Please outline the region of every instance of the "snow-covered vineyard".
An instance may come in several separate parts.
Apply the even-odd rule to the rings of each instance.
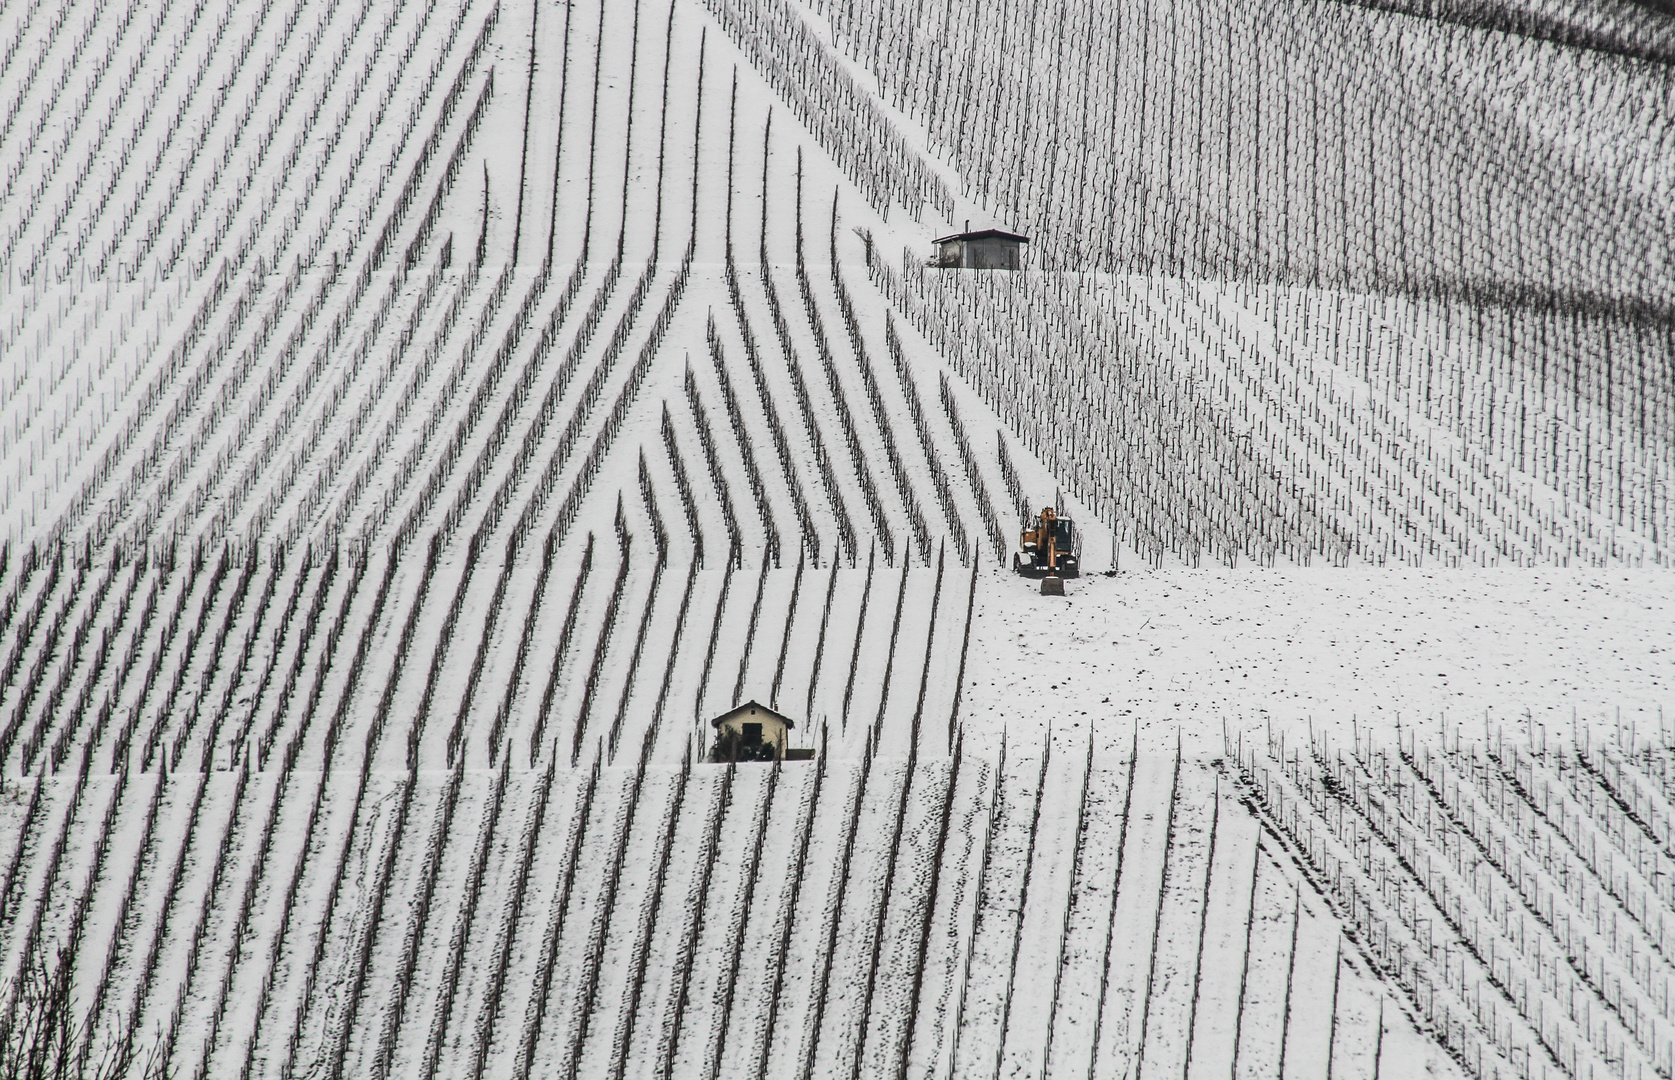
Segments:
[[[1527,15],[1514,5],[1271,5],[1235,0],[574,0],[162,0],[33,0],[0,10],[0,1056],[28,1042],[43,1015],[85,1025],[79,1073],[232,1077],[836,1076],[1675,1077],[1671,742],[1659,706],[1675,702],[1675,508],[1675,355],[1669,21],[1637,8]],[[1619,666],[1571,658],[1613,688],[1607,724],[1599,695],[1473,698],[1518,737],[1450,726],[1425,697],[1420,730],[1291,708],[1265,688],[1239,709],[1174,675],[1144,696],[1089,672],[1129,656],[1115,596],[1226,595],[1249,572],[1391,573],[1388,591],[1429,596],[1408,574],[1595,574],[1523,613],[1558,640],[1604,579],[1643,602],[1631,618],[1586,626]],[[1010,573],[1020,520],[1047,503],[1075,517],[1089,575],[1057,603]],[[792,761],[713,765],[711,720],[750,700],[792,717]],[[976,222],[1029,233],[1021,270],[935,266],[930,241]],[[1405,675],[1362,668],[1364,695],[1412,701]],[[1552,740],[1535,725],[1582,701],[1592,710]],[[1296,576],[1284,588],[1319,604],[1331,578]],[[1276,633],[1269,686],[1294,671]]]
[[[1312,878],[1392,979],[1422,1006],[1438,1037],[1471,1072],[1501,1061],[1540,1075],[1665,1075],[1675,1049],[1667,994],[1670,756],[1667,751],[1629,751],[1612,744],[1548,750],[1501,743],[1464,750],[1413,742],[1377,749],[1330,747],[1323,741],[1287,748],[1283,740],[1235,750],[1235,764],[1262,813],[1282,831]]]

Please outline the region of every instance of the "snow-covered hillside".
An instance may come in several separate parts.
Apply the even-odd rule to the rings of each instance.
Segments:
[[[1597,15],[1574,42],[1525,22],[1231,0],[931,3],[776,0],[231,0],[36,0],[0,10],[0,1050],[55,1000],[124,1071],[200,1076],[1371,1076],[1668,1076],[1674,1068],[1665,941],[1675,667],[1675,360],[1667,276],[1669,104],[1657,23]],[[1077,519],[1087,572],[1061,601],[1010,573],[1020,519],[1050,502]],[[711,718],[748,699],[780,709],[812,762],[710,765]],[[931,240],[971,222],[1031,233],[1023,271],[930,267]]]

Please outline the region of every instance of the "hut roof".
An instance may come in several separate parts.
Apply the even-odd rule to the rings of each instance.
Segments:
[[[778,720],[788,728],[796,727],[794,720],[754,700],[750,700],[734,707],[711,721],[712,727],[718,728],[725,722],[742,714],[762,714]]]
[[[937,238],[933,243],[941,243],[959,240],[1003,239],[1015,241],[1021,243],[1028,243],[1030,239],[1022,235],[999,229],[991,228],[980,230],[961,232]]]

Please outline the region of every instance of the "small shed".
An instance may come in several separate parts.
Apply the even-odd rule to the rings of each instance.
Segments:
[[[710,756],[712,762],[770,761],[801,758],[811,756],[789,749],[787,733],[796,726],[793,720],[754,700],[749,700],[710,721],[716,732],[716,742]]]
[[[998,229],[985,229],[958,233],[936,239],[937,255],[933,264],[947,268],[1018,270],[1021,266],[1022,246],[1029,242],[1028,237]]]

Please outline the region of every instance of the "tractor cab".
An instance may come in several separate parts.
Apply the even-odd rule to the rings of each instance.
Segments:
[[[1020,536],[1020,552],[1013,554],[1014,571],[1032,576],[1076,577],[1079,573],[1080,537],[1071,518],[1059,514],[1053,506],[1041,508],[1038,515],[1026,517]]]

